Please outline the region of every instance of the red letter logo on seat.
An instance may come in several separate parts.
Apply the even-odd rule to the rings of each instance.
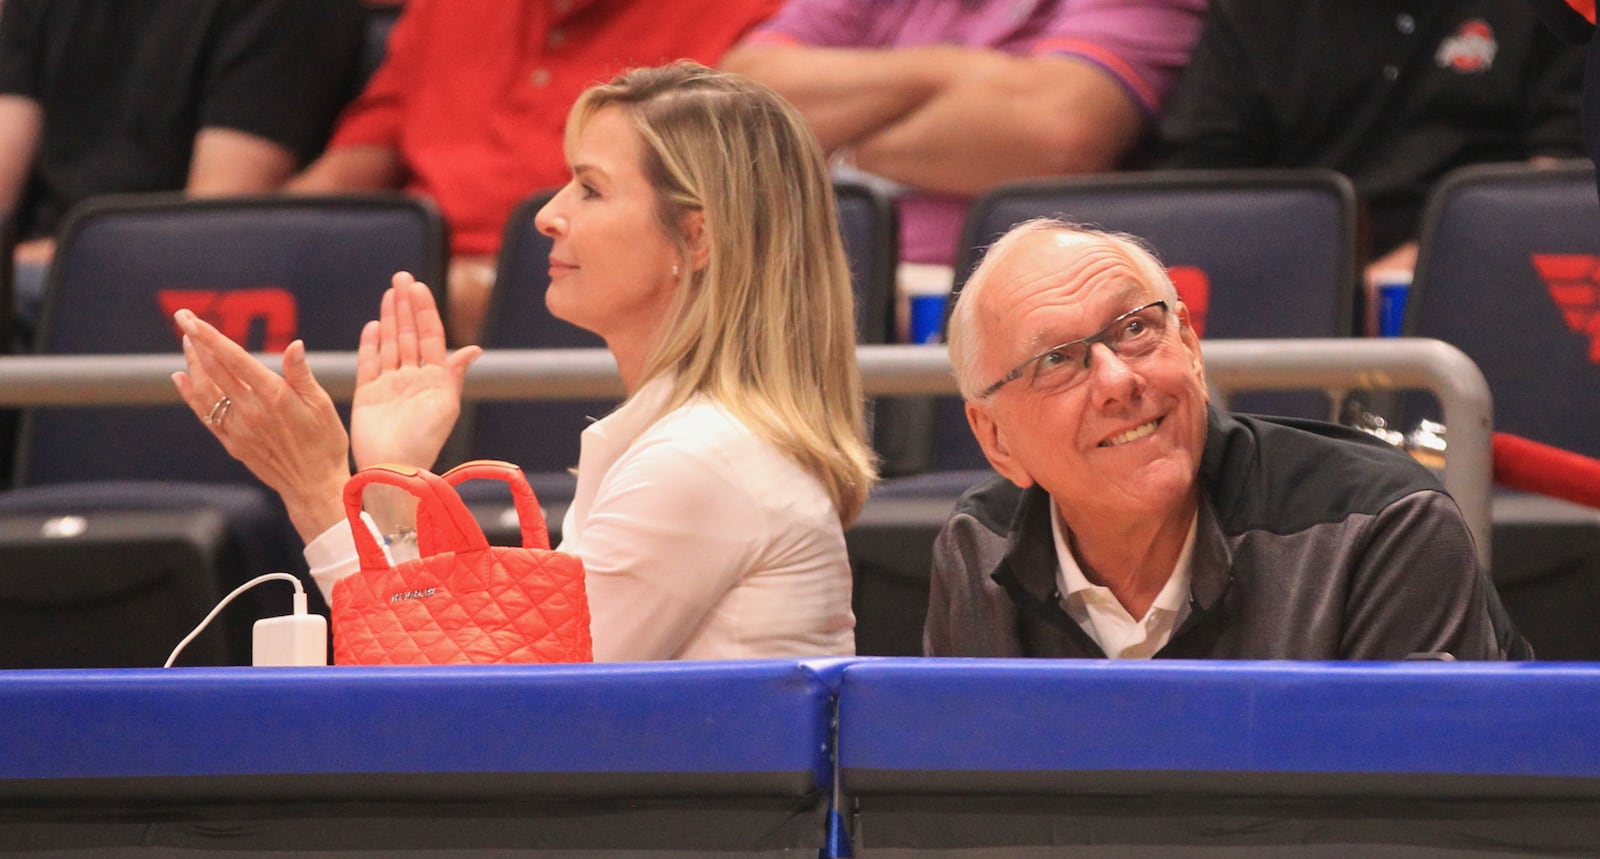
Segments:
[[[158,300],[165,315],[170,318],[178,309],[187,308],[217,328],[230,339],[254,351],[282,352],[295,337],[297,330],[297,305],[293,294],[280,286],[232,290],[162,290],[158,292]]]
[[[1191,266],[1175,266],[1168,269],[1168,273],[1175,286],[1180,299],[1189,310],[1191,324],[1198,338],[1204,336],[1206,320],[1209,303],[1209,278],[1202,268]]]
[[[1531,263],[1545,283],[1552,299],[1562,313],[1567,325],[1573,331],[1589,338],[1589,361],[1600,365],[1600,257],[1592,255],[1562,254],[1531,254]]]

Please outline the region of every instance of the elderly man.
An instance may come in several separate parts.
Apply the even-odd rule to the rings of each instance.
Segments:
[[[1477,660],[1530,656],[1477,566],[1472,538],[1454,503],[1429,472],[1400,451],[1337,425],[1232,415],[1210,408],[1199,341],[1164,269],[1135,239],[1051,221],[1031,221],[996,242],[965,288],[950,323],[950,347],[971,427],[1001,477],[966,493],[937,541],[925,642],[928,655],[1142,658],[1397,659],[1424,652]]]

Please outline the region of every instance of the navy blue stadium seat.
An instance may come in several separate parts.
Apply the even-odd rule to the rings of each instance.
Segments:
[[[0,668],[160,667],[174,647],[230,588],[259,573],[299,567],[298,542],[279,504],[254,487],[170,482],[67,483],[0,494]],[[252,626],[256,618],[289,613],[291,588],[278,584],[258,587],[230,605],[184,652],[177,665],[250,663]]]
[[[376,317],[379,300],[394,271],[406,270],[438,289],[444,283],[445,253],[443,225],[435,209],[425,201],[400,195],[345,197],[274,197],[189,200],[171,194],[100,198],[75,211],[65,224],[49,279],[35,350],[38,354],[125,354],[178,352],[181,339],[170,316],[186,306],[253,351],[278,352],[294,338],[303,339],[310,350],[354,350],[363,324]],[[112,479],[254,482],[183,405],[147,407],[72,406],[29,409],[23,419],[16,476],[19,486]]]
[[[839,219],[839,226],[855,293],[857,321],[857,343],[880,344],[893,342],[895,319],[894,308],[896,275],[899,251],[899,231],[897,213],[891,201],[880,191],[859,183],[836,181],[834,187]]]
[[[1445,178],[1430,197],[1421,234],[1418,266],[1406,308],[1405,329],[1409,335],[1441,339],[1461,349],[1481,367],[1494,396],[1495,428],[1590,456],[1600,456],[1600,211],[1592,168],[1585,163],[1555,168],[1535,168],[1523,165],[1494,165],[1466,168]]]
[[[407,269],[434,286],[443,286],[446,256],[442,221],[431,204],[400,195],[312,198],[281,197],[187,200],[169,194],[100,198],[75,211],[64,226],[49,280],[35,350],[46,355],[177,353],[182,346],[171,315],[186,306],[256,352],[275,352],[299,337],[313,350],[352,350],[365,321],[374,317],[393,271]],[[306,572],[279,499],[231,458],[185,405],[122,406],[86,405],[26,409],[18,443],[17,487],[0,498],[0,520],[13,525],[43,517],[80,516],[109,521],[169,510],[181,526],[189,515],[207,511],[220,515],[224,533],[215,547],[201,540],[195,554],[216,560],[214,590],[224,592],[245,579],[273,569]],[[121,568],[56,551],[60,575],[100,576],[79,589],[93,594],[125,573]],[[254,594],[243,603],[259,609],[232,626],[221,657],[248,662],[248,622],[280,595]],[[138,628],[143,602],[127,601],[121,629],[103,619],[112,638]],[[140,553],[136,540],[121,547],[124,554]]]
[[[1450,174],[1431,193],[1421,231],[1418,266],[1405,309],[1406,334],[1444,340],[1463,350],[1481,368],[1493,394],[1495,428],[1590,456],[1600,456],[1600,207],[1591,165],[1576,162],[1551,169],[1518,164],[1473,166]],[[1595,511],[1539,497],[1496,492],[1493,572],[1505,603],[1541,659],[1595,659],[1600,652],[1600,639],[1593,631],[1593,615],[1600,598],[1600,526]],[[1407,399],[1401,420],[1404,429],[1422,417],[1438,419],[1437,403],[1420,393]]]
[[[934,472],[885,480],[874,489],[863,510],[844,534],[853,578],[852,607],[857,621],[856,636],[857,654],[864,656],[917,656],[922,654],[922,635],[927,612],[934,542],[962,492],[994,476],[992,470]]]

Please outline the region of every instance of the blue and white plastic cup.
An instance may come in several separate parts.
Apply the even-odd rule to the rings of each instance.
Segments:
[[[1403,271],[1379,273],[1375,278],[1376,332],[1380,337],[1398,337],[1403,335],[1404,329],[1405,310],[1412,281],[1412,273]]]
[[[952,286],[952,272],[949,267],[932,265],[901,264],[899,274],[899,290],[905,309],[903,332],[903,342],[922,345],[941,343],[944,320]]]

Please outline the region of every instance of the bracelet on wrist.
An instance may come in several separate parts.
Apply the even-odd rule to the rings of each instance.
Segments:
[[[399,544],[405,544],[416,545],[418,537],[415,527],[408,526],[404,526],[392,532],[385,533],[384,538],[386,545],[393,546]]]

